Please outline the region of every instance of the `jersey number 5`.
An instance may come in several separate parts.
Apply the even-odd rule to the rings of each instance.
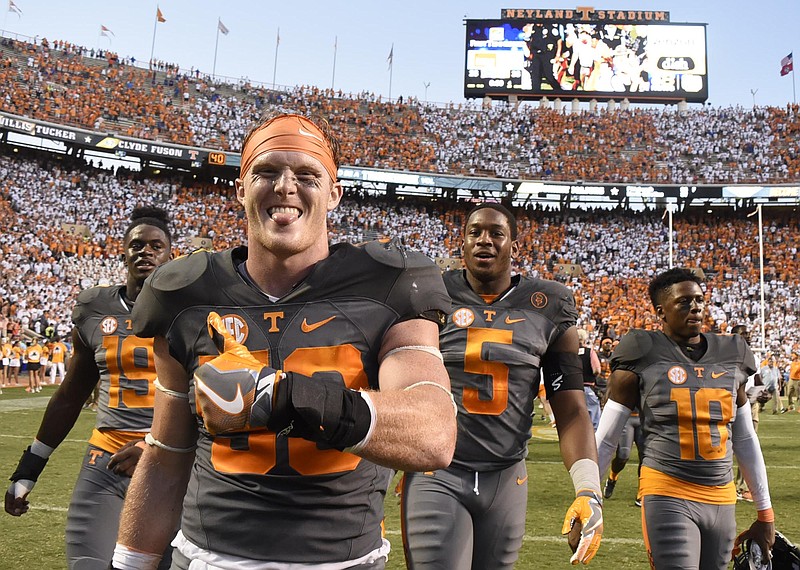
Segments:
[[[508,400],[508,391],[509,369],[507,365],[501,362],[489,361],[482,358],[482,349],[485,343],[512,344],[513,331],[509,330],[478,328],[468,328],[467,333],[464,368],[465,373],[489,376],[491,381],[489,389],[492,396],[490,400],[480,399],[480,389],[464,387],[462,399],[465,410],[472,414],[499,415],[507,408]]]

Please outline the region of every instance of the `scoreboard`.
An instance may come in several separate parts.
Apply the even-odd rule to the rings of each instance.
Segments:
[[[633,23],[629,21],[577,21],[573,19],[515,19],[466,20],[466,49],[464,85],[464,95],[468,98],[486,97],[503,98],[513,95],[522,98],[596,99],[600,101],[627,99],[632,102],[654,103],[703,102],[708,98],[706,43],[706,24],[676,23]]]

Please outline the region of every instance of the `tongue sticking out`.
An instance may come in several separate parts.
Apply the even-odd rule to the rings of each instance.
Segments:
[[[276,223],[280,225],[286,225],[290,224],[295,221],[300,217],[298,210],[294,209],[274,209],[271,215],[271,219]]]

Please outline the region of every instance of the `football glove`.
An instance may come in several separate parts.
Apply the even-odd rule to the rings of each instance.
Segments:
[[[27,497],[34,487],[40,475],[46,466],[48,459],[42,457],[31,451],[31,446],[28,446],[23,453],[16,469],[10,478],[12,482],[5,495],[4,505],[6,512],[14,516],[20,516],[29,510],[29,503]]]
[[[568,534],[576,522],[581,522],[581,537],[576,550],[570,559],[571,564],[575,565],[579,563],[588,564],[595,555],[600,545],[603,529],[602,502],[598,494],[590,490],[581,490],[568,510],[562,528],[562,534]]]
[[[276,385],[285,377],[283,373],[263,364],[253,357],[246,347],[235,340],[225,326],[220,316],[215,312],[211,312],[207,319],[210,335],[223,346],[220,355],[197,368],[194,375],[197,406],[203,418],[206,429],[213,435],[237,432],[254,428],[266,428],[273,408],[273,396]]]
[[[337,374],[315,374],[312,378],[295,373],[287,373],[276,387],[273,401],[274,407],[269,427],[273,431],[284,433],[290,437],[299,437],[318,443],[322,447],[342,450],[361,444],[370,432],[373,421],[372,413],[365,393],[349,389],[343,383]]]

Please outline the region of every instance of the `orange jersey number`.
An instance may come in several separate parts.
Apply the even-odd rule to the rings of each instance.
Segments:
[[[499,415],[507,408],[508,400],[509,367],[504,363],[485,360],[481,357],[482,349],[485,343],[512,344],[513,331],[500,329],[468,328],[467,334],[464,369],[466,373],[489,376],[491,385],[489,386],[492,396],[491,400],[482,400],[479,396],[479,389],[464,387],[462,400],[464,408],[471,414]]]
[[[726,457],[728,434],[727,426],[733,416],[733,397],[728,390],[716,388],[700,388],[693,396],[689,388],[673,388],[670,393],[670,398],[677,406],[679,440],[682,460],[696,460],[698,455],[705,460],[717,460]],[[711,419],[712,402],[717,404],[722,418]],[[718,443],[714,443],[715,435]]]
[[[153,339],[144,339],[134,336],[129,336],[121,338],[117,336],[103,336],[103,346],[106,350],[105,358],[109,374],[109,408],[123,407],[128,408],[152,408],[154,403],[154,389],[153,382],[156,376],[155,371],[153,352]],[[129,385],[123,386],[120,381],[124,379],[130,381]],[[144,390],[145,384],[147,388],[146,394]]]
[[[237,434],[232,438],[216,437],[212,444],[212,462],[216,470],[225,473],[244,473],[265,474],[276,465],[276,434],[268,431],[256,431]],[[368,384],[367,377],[362,365],[360,351],[350,344],[337,346],[298,348],[284,360],[285,369],[311,377],[316,372],[336,372],[341,375],[344,385],[352,389],[366,388]],[[300,438],[288,438],[289,464],[294,470],[303,475],[323,475],[352,470],[358,465],[360,458],[354,455],[333,450],[319,450],[316,443]],[[266,351],[253,351],[252,355],[268,366],[268,355]],[[204,362],[214,357],[204,357]]]

